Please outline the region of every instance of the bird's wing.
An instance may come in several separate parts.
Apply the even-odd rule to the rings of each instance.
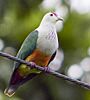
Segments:
[[[20,52],[18,52],[16,57],[21,58],[19,59],[24,59],[29,55],[35,50],[38,36],[38,31],[36,30],[32,32],[31,32],[24,41],[19,51]],[[15,62],[14,66],[15,66],[16,69],[20,64],[21,63]]]

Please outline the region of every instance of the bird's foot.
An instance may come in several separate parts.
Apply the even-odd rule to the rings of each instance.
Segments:
[[[33,62],[30,62],[32,66],[32,68],[35,68],[36,66],[37,65]]]
[[[44,67],[44,71],[49,73],[51,69],[48,67]]]

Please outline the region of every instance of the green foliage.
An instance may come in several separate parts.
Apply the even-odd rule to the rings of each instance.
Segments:
[[[78,63],[81,59],[82,58],[86,56],[87,54],[87,50],[90,45],[90,30],[89,28],[90,24],[89,17],[88,19],[86,15],[79,15],[78,13],[74,12],[70,14],[68,19],[67,20],[64,25],[64,27],[62,31],[61,33],[60,31],[59,37],[61,46],[64,50],[65,54],[66,59],[65,57],[66,63],[65,63],[67,66],[67,62],[69,64],[72,64],[76,62]]]

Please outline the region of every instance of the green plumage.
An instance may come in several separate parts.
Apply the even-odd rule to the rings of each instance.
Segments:
[[[38,31],[34,31],[30,33],[23,43],[16,57],[17,57],[21,59],[25,59],[27,57],[36,49],[36,45],[38,36]],[[16,62],[15,64],[15,68],[19,67],[19,63]]]

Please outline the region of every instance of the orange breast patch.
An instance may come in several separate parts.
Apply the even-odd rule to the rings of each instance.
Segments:
[[[36,49],[31,55],[26,58],[26,61],[33,62],[40,66],[47,66],[51,57],[52,56],[47,55],[40,51],[41,50]]]
[[[33,62],[38,65],[44,67],[42,66],[47,66],[51,57],[52,56],[49,56],[41,52],[40,50],[36,49],[32,54],[25,59],[25,61],[32,62]],[[26,76],[30,74],[31,73],[39,73],[41,72],[35,69],[29,69],[31,68],[25,65],[26,64],[21,64],[19,68],[18,69],[19,74],[22,76]]]

